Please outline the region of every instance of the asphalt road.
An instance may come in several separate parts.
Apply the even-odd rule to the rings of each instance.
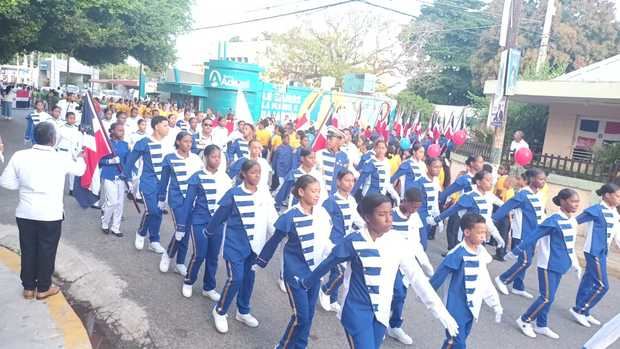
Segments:
[[[158,271],[159,256],[146,250],[138,251],[133,247],[134,234],[139,223],[139,218],[135,209],[127,201],[122,227],[125,237],[119,238],[103,235],[99,227],[99,212],[93,209],[81,210],[73,198],[65,196],[65,220],[63,227],[62,244],[67,244],[109,266],[114,273],[129,285],[120,296],[131,300],[141,306],[147,314],[150,336],[155,347],[162,348],[272,348],[282,334],[291,314],[286,295],[279,291],[276,283],[279,264],[278,256],[271,262],[267,269],[258,271],[252,302],[252,313],[260,322],[259,328],[251,329],[233,319],[235,310],[232,306],[229,318],[230,331],[224,336],[215,331],[210,313],[214,304],[200,295],[200,281],[195,284],[193,298],[187,299],[181,295],[182,277],[174,273],[163,274]],[[595,332],[597,328],[584,328],[573,321],[567,310],[573,303],[578,283],[575,276],[571,273],[564,276],[550,314],[550,326],[562,337],[558,340],[543,338],[530,339],[521,334],[513,321],[529,306],[531,301],[514,295],[501,297],[504,310],[503,323],[494,324],[492,311],[484,306],[478,323],[474,325],[468,344],[472,348],[546,348],[550,347],[579,348]],[[384,348],[439,348],[443,339],[443,331],[438,321],[431,316],[410,292],[405,309],[404,330],[414,338],[414,346],[404,346],[389,338],[385,339]],[[347,344],[341,325],[333,313],[318,310],[314,320],[309,343],[309,348],[346,348]],[[14,151],[24,148],[23,137],[25,126],[24,111],[17,111],[13,121],[0,120],[0,134],[5,144],[5,156],[8,160]],[[601,321],[607,321],[620,310],[620,280],[610,278],[611,290],[594,313]],[[17,193],[0,189],[0,224],[15,224],[14,211],[17,201]],[[446,240],[440,237],[430,243],[428,254],[435,267],[440,261]],[[167,242],[173,233],[170,215],[164,217],[162,228],[162,242]],[[533,267],[528,273],[526,284],[530,292],[537,293],[537,281]],[[508,267],[508,263],[493,262],[489,268],[493,278]],[[224,283],[225,272],[222,262],[218,274],[218,291]]]

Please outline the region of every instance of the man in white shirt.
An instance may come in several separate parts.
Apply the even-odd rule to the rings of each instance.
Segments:
[[[23,295],[25,299],[33,299],[37,290],[36,299],[44,299],[59,293],[59,288],[51,283],[57,249],[61,233],[61,224],[64,217],[63,206],[63,193],[66,174],[82,176],[86,167],[81,155],[75,160],[55,151],[53,147],[56,137],[55,128],[51,123],[43,122],[36,126],[34,132],[35,144],[32,148],[18,151],[11,158],[0,179],[0,186],[10,190],[19,190],[19,202],[15,213],[19,233],[21,256],[21,279],[24,290]]]
[[[521,148],[528,148],[529,150],[529,144],[523,139],[524,135],[524,134],[521,130],[517,130],[514,134],[513,136],[513,140],[511,143],[510,148],[510,152],[513,153],[520,149]]]
[[[61,111],[60,116],[61,120],[65,120],[67,112],[71,112],[76,113],[78,110],[78,104],[75,100],[75,96],[71,93],[67,93],[65,99],[60,100],[57,104],[61,109]]]
[[[212,130],[212,134],[213,144],[217,145],[223,153],[225,151],[228,140],[228,131],[226,127],[226,120],[222,117],[218,117],[218,125]]]

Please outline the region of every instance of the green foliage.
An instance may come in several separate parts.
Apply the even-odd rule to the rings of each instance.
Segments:
[[[620,143],[613,143],[615,144],[604,145],[606,146],[598,147],[594,152],[594,157],[601,162],[611,165],[616,161],[620,160]]]
[[[125,63],[120,64],[107,64],[100,67],[100,79],[139,79],[139,67],[130,65]],[[147,78],[158,78],[158,73],[152,70],[147,67],[144,67],[144,73]]]
[[[421,112],[420,120],[424,123],[428,122],[433,111],[434,107],[432,103],[426,99],[417,95],[410,91],[401,91],[396,97],[399,106],[407,111],[412,112]]]
[[[82,0],[69,1],[0,0],[0,27],[4,29],[0,37],[0,61],[10,60],[15,54],[35,51],[66,54],[93,65],[121,63],[130,55],[149,66],[160,68],[175,61],[175,36],[189,27],[191,0]]]

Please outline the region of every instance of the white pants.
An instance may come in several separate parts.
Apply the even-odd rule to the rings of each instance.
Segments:
[[[109,229],[116,233],[120,233],[120,226],[124,203],[125,183],[119,179],[113,180],[103,179],[103,188],[101,200],[102,218],[102,229]]]

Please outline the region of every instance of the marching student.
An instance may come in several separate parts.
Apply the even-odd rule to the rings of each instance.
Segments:
[[[136,234],[134,245],[139,250],[143,250],[145,237],[148,233],[150,242],[149,249],[160,254],[166,251],[160,244],[160,234],[159,234],[162,218],[162,213],[165,207],[165,203],[158,200],[158,192],[161,178],[163,157],[170,151],[168,146],[164,141],[169,130],[168,120],[162,116],[156,116],[151,119],[152,135],[144,138],[137,142],[128,156],[124,169],[124,178],[132,178],[132,172],[138,159],[142,159],[142,173],[140,177],[139,190],[145,203],[145,211],[142,217],[140,225]]]
[[[348,170],[344,170],[339,173],[337,177],[337,185],[338,191],[332,194],[324,201],[323,206],[328,212],[332,222],[332,227],[330,235],[330,240],[335,244],[340,243],[345,236],[357,230],[362,228],[365,224],[357,210],[357,203],[351,192],[355,182],[355,178],[352,172]],[[337,301],[339,288],[343,281],[344,269],[341,265],[336,265],[331,271],[328,279],[321,288],[319,299],[322,308],[326,311],[333,311],[339,314],[340,306]]]
[[[64,152],[69,158],[74,159],[82,150],[82,140],[83,136],[76,124],[76,115],[72,112],[67,112],[66,115],[65,123],[58,128],[59,133],[59,137],[56,144],[57,151]],[[69,194],[72,195],[75,176],[69,174]],[[104,130],[107,132],[108,128]]]
[[[273,224],[278,218],[272,198],[267,187],[261,187],[259,183],[262,175],[261,166],[254,160],[248,160],[243,163],[239,175],[243,183],[227,191],[219,202],[219,206],[207,226],[207,234],[217,234],[223,224],[226,224],[224,236],[223,255],[228,276],[219,301],[212,311],[216,330],[221,333],[228,332],[227,312],[234,298],[237,300],[237,312],[235,319],[251,327],[257,327],[260,322],[250,314],[250,300],[254,286],[255,272],[253,267],[257,254],[261,252],[268,235],[273,233]]]
[[[493,186],[491,173],[483,170],[475,174],[472,180],[472,190],[468,193],[462,195],[456,203],[436,217],[429,219],[428,224],[432,226],[445,219],[454,215],[461,217],[466,213],[471,213],[478,214],[484,217],[487,225],[487,229],[490,234],[497,242],[497,248],[501,248],[505,246],[505,242],[499,232],[492,219],[493,204],[500,206],[504,203],[492,193]],[[458,241],[462,241],[462,229],[458,230]]]
[[[387,152],[387,143],[381,139],[375,142],[374,147],[374,154],[363,164],[359,168],[360,175],[353,190],[354,194],[361,190],[361,195],[365,196],[371,193],[377,192],[383,195],[387,195],[398,204],[400,200],[400,198],[393,187],[390,181],[390,166],[389,161],[386,156]]]
[[[249,153],[240,158],[231,165],[226,173],[232,178],[237,178],[236,183],[240,184],[241,181],[239,176],[238,176],[244,163],[250,160],[256,161],[261,168],[261,175],[258,186],[269,191],[270,187],[270,182],[273,171],[267,160],[261,157],[262,147],[258,140],[252,139],[254,140],[249,141]]]
[[[306,289],[312,288],[320,282],[320,278],[339,263],[347,262],[347,269],[345,273],[344,292],[342,305],[341,320],[350,347],[361,349],[376,349],[381,346],[389,320],[394,281],[398,270],[402,270],[421,301],[442,324],[453,337],[458,334],[458,326],[430,285],[419,265],[415,262],[402,237],[397,234],[386,234],[392,229],[392,206],[389,197],[375,193],[371,193],[360,201],[358,210],[365,222],[365,227],[348,235],[334,247],[328,257],[306,278],[294,277],[300,286]]]
[[[200,155],[209,144],[214,144],[213,135],[212,125],[212,121],[208,119],[203,119],[202,124],[201,131],[200,131],[193,135],[194,139],[192,150],[195,154]]]
[[[101,169],[102,189],[102,203],[101,207],[102,211],[101,221],[102,233],[107,234],[111,233],[117,237],[122,237],[123,233],[120,230],[121,219],[123,213],[125,186],[125,182],[122,178],[122,166],[126,161],[129,150],[129,144],[123,140],[124,136],[124,124],[118,123],[113,123],[109,131],[112,154],[105,156],[98,162]]]
[[[309,140],[307,135],[302,131],[298,131],[297,134],[298,139],[299,137],[300,146],[294,151],[292,163],[292,168],[294,169],[300,166],[301,160],[301,153],[304,149],[308,149],[309,147]]]
[[[34,134],[34,128],[38,123],[46,121],[52,117],[44,110],[44,104],[42,100],[37,100],[35,103],[35,110],[26,116],[27,124],[26,130],[25,132],[24,139],[26,143],[35,143],[33,138]]]
[[[254,135],[255,133],[254,126],[246,122],[243,126],[242,132],[243,138],[239,138],[234,140],[228,149],[227,157],[230,164],[242,158],[247,156],[249,152],[249,142],[255,139]],[[267,174],[263,174],[264,177]]]
[[[129,147],[130,151],[134,148],[135,144],[142,139],[148,136],[146,131],[147,127],[147,122],[144,118],[139,118],[136,122],[136,130],[131,133],[129,139]],[[141,159],[137,161],[136,166],[133,170],[131,179],[133,192],[131,194],[135,197],[136,201],[142,203],[144,202],[140,193],[139,188],[139,179],[141,175],[142,169],[142,161]]]
[[[545,174],[542,170],[536,169],[530,169],[526,171],[526,176],[528,185],[520,190],[514,197],[510,199],[495,212],[492,217],[494,221],[498,221],[510,214],[511,211],[515,211],[514,218],[517,222],[520,230],[512,230],[512,241],[511,245],[513,248],[519,245],[521,241],[527,238],[529,234],[533,234],[539,224],[543,221],[544,215],[544,203],[540,196],[539,191],[544,185],[546,180]],[[518,255],[518,259],[510,268],[500,275],[495,278],[495,282],[498,289],[503,294],[508,295],[508,285],[512,283],[512,293],[530,299],[534,296],[525,290],[524,280],[526,272],[531,264],[535,245],[528,249],[521,249]]]
[[[188,188],[185,204],[191,206],[186,212],[191,211],[191,227],[190,231],[192,242],[192,252],[188,268],[188,272],[183,282],[182,294],[189,298],[192,294],[192,286],[196,282],[201,266],[205,263],[202,294],[216,302],[220,300],[220,294],[215,290],[216,284],[216,275],[219,255],[221,246],[223,226],[218,227],[218,232],[210,233],[206,228],[217,208],[217,203],[232,186],[232,180],[221,168],[222,152],[218,146],[211,144],[205,147],[203,153],[205,168],[193,174],[188,181]]]
[[[276,194],[275,199],[276,208],[279,212],[285,205],[288,209],[299,202],[294,195],[290,195],[295,182],[303,175],[311,175],[319,180],[323,179],[316,168],[316,158],[315,153],[308,149],[301,149],[300,153],[300,163],[299,167],[289,172],[282,183]],[[322,182],[320,182],[321,190],[320,197],[320,204],[327,198],[327,191]]]
[[[276,348],[306,348],[319,291],[320,285],[316,284],[307,289],[302,288],[295,281],[294,277],[307,277],[329,253],[333,245],[328,237],[331,227],[329,215],[319,203],[321,186],[315,177],[308,175],[302,175],[295,183],[292,193],[300,202],[289,209],[279,217],[275,224],[275,233],[266,243],[256,260],[258,266],[265,268],[282,240],[286,237],[283,256],[284,264],[283,273],[287,292],[293,313],[285,332]]]
[[[278,188],[283,185],[286,176],[292,169],[293,153],[293,149],[289,143],[290,139],[289,134],[284,134],[282,138],[283,143],[274,150],[272,156],[272,166],[274,170],[276,176],[278,180]]]
[[[407,248],[410,253],[420,265],[425,274],[430,277],[434,271],[433,267],[420,242],[420,233],[419,231],[423,224],[417,211],[421,205],[421,193],[417,188],[412,188],[406,191],[399,206],[392,209],[392,233],[399,234],[408,244]],[[387,335],[395,339],[404,344],[409,345],[413,343],[412,338],[403,331],[402,326],[403,320],[402,315],[409,283],[407,279],[403,276],[402,272],[398,271],[395,279],[393,296],[391,304],[391,314],[387,331]]]
[[[174,144],[176,151],[165,156],[162,165],[162,171],[161,180],[159,186],[158,201],[163,202],[167,201],[172,213],[172,218],[175,231],[167,247],[167,251],[162,254],[159,266],[161,272],[167,272],[170,264],[170,259],[176,257],[176,262],[175,271],[185,277],[187,273],[187,269],[184,263],[187,251],[187,242],[190,236],[186,233],[190,230],[189,211],[192,205],[185,205],[189,178],[195,173],[202,169],[203,163],[197,155],[191,152],[193,137],[189,132],[181,131],[177,135]]]
[[[460,227],[463,232],[463,241],[448,253],[429,281],[436,290],[450,277],[450,281],[444,299],[446,305],[449,312],[455,319],[458,324],[459,331],[458,335],[447,333],[442,348],[465,349],[467,339],[473,324],[478,318],[483,301],[495,311],[495,322],[501,322],[503,311],[498,294],[493,285],[487,266],[492,260],[491,256],[482,245],[486,238],[487,232],[487,225],[483,216],[477,214],[467,213],[460,220]]]
[[[348,168],[350,163],[346,153],[340,150],[340,144],[345,135],[338,129],[332,126],[329,126],[327,132],[327,148],[317,152],[317,166],[322,176],[322,180],[329,194],[337,191],[336,182],[335,180],[340,172]]]
[[[591,313],[592,308],[598,304],[609,290],[609,283],[607,273],[607,257],[612,240],[620,249],[620,217],[617,209],[620,204],[620,186],[611,182],[604,185],[595,192],[601,198],[601,202],[586,209],[576,217],[578,224],[586,224],[586,238],[584,248],[584,254],[586,263],[585,274],[581,280],[577,294],[575,306],[569,311],[577,322],[586,327],[602,324]]]
[[[548,327],[548,314],[555,297],[562,276],[571,269],[575,270],[578,278],[581,278],[582,270],[577,259],[575,248],[575,244],[577,232],[577,222],[574,215],[577,211],[580,199],[576,191],[564,187],[552,200],[555,205],[560,207],[560,210],[543,221],[534,232],[528,234],[518,246],[513,250],[513,254],[519,254],[528,249],[536,248],[539,286],[540,295],[521,317],[516,320],[517,325],[526,336],[533,338],[539,333],[553,339],[559,339],[559,335]],[[536,326],[532,326],[531,322],[536,320]]]
[[[420,241],[425,250],[427,249],[428,237],[431,227],[429,223],[437,216],[440,214],[438,202],[440,193],[440,189],[438,177],[442,167],[442,159],[429,157],[425,161],[427,171],[425,174],[413,182],[412,188],[417,188],[422,194],[422,204],[418,212],[422,221],[423,225],[422,229],[420,231]]]
[[[412,187],[413,182],[425,174],[427,170],[424,161],[425,151],[420,143],[415,143],[412,147],[412,155],[406,160],[402,162],[398,169],[391,178],[390,181],[393,184],[399,181],[400,195],[404,197],[404,193]]]

